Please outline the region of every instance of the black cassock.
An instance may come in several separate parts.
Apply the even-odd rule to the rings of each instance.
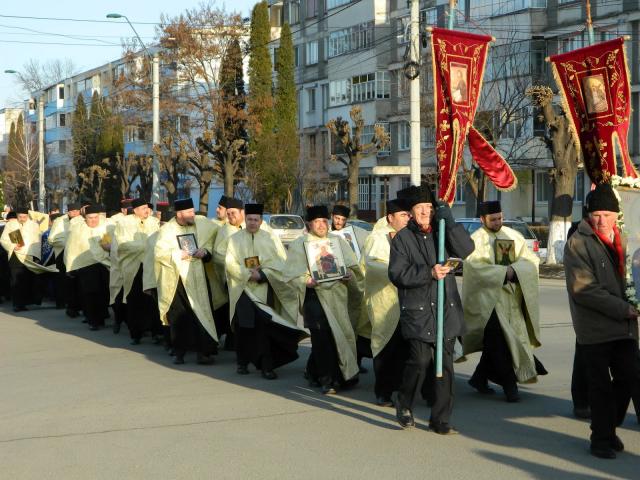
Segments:
[[[14,308],[23,308],[30,304],[40,304],[42,300],[42,293],[40,290],[37,275],[31,271],[19,260],[15,254],[12,254],[8,262],[10,271],[11,291],[11,295]]]
[[[233,325],[235,333],[237,364],[245,366],[252,362],[257,368],[267,372],[298,359],[297,346],[302,337],[300,332],[275,323],[268,314],[256,306],[252,300],[243,292],[237,302],[233,319]],[[269,287],[268,304],[272,304],[273,291]]]
[[[108,268],[101,264],[98,263],[79,269],[73,272],[77,278],[82,296],[84,313],[90,325],[95,326],[103,326],[105,318],[109,316],[108,312],[109,294],[109,272]]]
[[[153,298],[143,292],[142,286],[143,266],[141,264],[137,272],[130,290],[126,298],[127,302],[125,307],[126,311],[126,322],[132,339],[139,341],[145,332],[151,331],[153,335],[160,335],[162,331],[157,312],[157,302],[154,302]]]

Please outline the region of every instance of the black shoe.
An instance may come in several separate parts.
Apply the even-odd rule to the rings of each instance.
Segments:
[[[237,368],[237,373],[241,375],[247,375],[250,373],[248,367],[245,365],[238,365]]]
[[[434,422],[430,422],[429,429],[438,434],[443,435],[453,435],[459,433],[457,430],[447,423]]]
[[[520,402],[521,398],[519,394],[517,385],[513,383],[513,385],[504,386],[503,388],[507,403],[515,403]]]
[[[14,312],[17,312],[28,311],[27,307],[23,306],[15,306],[13,309]]]
[[[276,373],[272,370],[268,370],[270,371],[262,371],[262,377],[268,380],[274,380],[278,378]]]
[[[96,325],[90,325],[89,328],[90,331],[95,331],[99,330],[100,327]]]
[[[392,407],[393,403],[390,397],[386,396],[378,396],[376,399],[376,403],[378,406],[385,407]]]
[[[323,395],[335,395],[337,392],[335,388],[332,384],[324,384],[326,385],[322,385],[321,390]]]
[[[212,356],[199,354],[197,356],[197,363],[203,365],[211,365],[214,363],[214,359]]]
[[[609,447],[600,447],[591,445],[590,450],[591,455],[599,458],[606,459],[615,459],[616,455],[615,451]]]
[[[121,323],[117,322],[114,322],[112,329],[114,334],[118,334],[120,332],[121,328]]]
[[[575,417],[579,419],[590,419],[591,417],[591,412],[589,407],[574,407],[573,412]]]
[[[469,379],[468,384],[482,394],[494,394],[495,390],[489,387],[486,379],[484,382],[473,376]]]
[[[134,339],[129,343],[132,345],[140,345],[141,341],[141,339],[137,338],[135,339]]]
[[[611,448],[616,452],[620,452],[624,451],[624,445],[620,438],[616,435],[610,444]]]
[[[79,314],[77,310],[68,308],[65,313],[66,313],[67,316],[71,318],[75,318],[78,317]]]
[[[399,396],[398,392],[394,392],[393,397],[393,403],[396,409],[396,417],[398,422],[402,428],[406,428],[415,427],[415,422],[411,410],[401,407],[401,403],[398,398]]]

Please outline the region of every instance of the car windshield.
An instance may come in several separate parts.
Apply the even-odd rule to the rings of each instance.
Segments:
[[[269,223],[270,227],[276,229],[297,229],[299,230],[304,229],[304,223],[300,217],[294,216],[274,216],[270,218]]]
[[[536,239],[535,235],[531,231],[525,223],[519,222],[514,222],[504,221],[504,225],[515,230],[522,235],[526,239]]]

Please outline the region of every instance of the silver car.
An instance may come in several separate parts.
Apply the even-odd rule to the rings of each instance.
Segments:
[[[519,220],[504,220],[503,225],[515,230],[523,236],[528,247],[532,252],[539,256],[540,256],[540,243],[536,236],[528,226],[526,222]],[[479,218],[461,218],[455,220],[457,223],[461,223],[470,235],[482,226]]]
[[[306,233],[306,228],[305,223],[300,215],[286,214],[264,214],[263,219],[280,239],[285,247],[290,243],[302,235]]]

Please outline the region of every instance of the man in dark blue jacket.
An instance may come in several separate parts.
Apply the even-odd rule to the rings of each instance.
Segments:
[[[390,280],[398,289],[400,309],[400,325],[402,336],[407,340],[409,351],[403,371],[401,388],[393,395],[398,421],[404,429],[414,425],[412,410],[415,399],[424,383],[427,370],[434,360],[436,347],[437,291],[437,281],[443,278],[445,282],[444,343],[443,354],[443,377],[434,380],[434,399],[431,411],[430,427],[435,433],[446,434],[458,433],[448,424],[453,406],[454,384],[453,354],[455,339],[464,333],[464,323],[462,306],[455,279],[449,268],[437,263],[438,220],[445,219],[445,243],[447,254],[453,257],[466,258],[474,249],[474,243],[462,225],[456,224],[448,205],[437,202],[427,185],[413,186],[398,192],[398,198],[408,199],[413,219],[392,240],[388,273]]]

